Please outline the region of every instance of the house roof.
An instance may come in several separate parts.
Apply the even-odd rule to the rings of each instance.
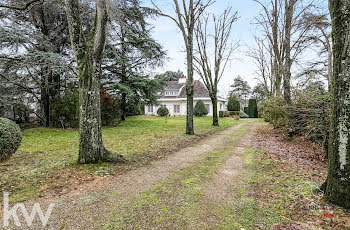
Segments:
[[[161,93],[160,96],[164,99],[185,99],[187,98],[186,89],[186,83],[180,83],[177,81],[170,81]],[[194,99],[199,98],[210,98],[209,96],[209,92],[205,85],[200,81],[198,80],[194,80]],[[179,95],[177,96],[169,95],[165,95],[166,90],[167,91],[180,91]],[[218,99],[222,100],[226,100],[225,99],[219,96],[218,95]]]
[[[194,83],[194,98],[200,98],[209,97],[209,92],[208,90],[203,83],[198,80],[195,80]],[[186,89],[186,87],[183,87],[181,90],[180,94],[179,94],[178,98],[187,98]]]
[[[167,85],[164,90],[178,90],[182,88],[185,84],[186,83],[180,83],[177,81],[169,81],[167,84]]]

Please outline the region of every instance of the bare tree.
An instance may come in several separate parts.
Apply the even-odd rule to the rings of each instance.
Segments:
[[[312,30],[312,34],[308,35],[308,39],[322,46],[320,53],[319,51],[320,56],[326,54],[327,58],[325,65],[322,60],[321,64],[327,67],[328,90],[330,93],[331,89],[333,70],[333,58],[332,45],[330,27],[331,29],[331,24],[329,18],[327,14],[316,14],[310,13],[305,16],[305,20],[310,24]],[[313,66],[316,66],[320,63],[314,61]],[[311,73],[313,70],[311,67]],[[313,71],[316,72],[318,71]]]
[[[269,41],[273,51],[273,66],[272,72],[275,77],[275,87],[276,95],[280,96],[282,92],[281,89],[282,81],[283,79],[283,88],[285,101],[291,104],[291,70],[293,63],[297,61],[298,56],[307,48],[309,44],[306,38],[311,26],[309,23],[305,23],[304,16],[311,11],[315,7],[314,0],[271,0],[267,4],[260,0],[253,0],[260,4],[263,9],[259,17],[256,18],[256,24],[260,25]]]
[[[271,54],[272,65],[271,72],[274,77],[274,91],[275,95],[280,96],[282,95],[281,87],[282,85],[282,75],[284,59],[283,46],[284,42],[283,29],[284,25],[283,16],[283,4],[282,0],[272,0],[267,4],[262,1],[258,0],[252,0],[258,3],[263,9],[261,14],[255,19],[255,23],[259,25],[262,29],[264,36],[266,37],[273,52]]]
[[[310,31],[311,27],[310,23],[304,20],[306,15],[314,9],[315,5],[313,0],[285,0],[284,6],[285,6],[284,16],[285,20],[284,27],[284,56],[285,54],[283,73],[284,98],[287,104],[289,104],[292,102],[291,97],[291,76],[292,78],[291,70],[293,62],[296,61],[298,55],[303,52],[308,45],[308,41],[307,36]]]
[[[158,11],[161,16],[167,17],[174,21],[182,33],[186,49],[187,57],[187,80],[186,84],[187,104],[187,113],[186,130],[186,134],[194,135],[193,116],[193,106],[194,84],[193,78],[194,70],[193,62],[194,58],[194,33],[195,25],[198,19],[202,14],[207,7],[214,1],[210,0],[196,0],[198,1],[189,0],[188,4],[186,0],[182,0],[182,3],[180,7],[179,0],[173,0],[173,5],[176,13],[176,17],[170,15],[163,12],[157,5],[152,2]]]
[[[274,95],[275,83],[274,75],[272,74],[273,62],[272,57],[274,56],[273,54],[273,50],[269,42],[267,42],[260,38],[256,36],[254,36],[255,42],[255,46],[248,47],[249,49],[248,53],[247,54],[248,57],[252,58],[258,70],[257,71],[258,78],[257,78],[264,87],[264,92],[265,96],[270,96]]]
[[[239,43],[232,44],[230,37],[233,24],[237,19],[237,12],[232,13],[232,8],[228,8],[224,10],[223,14],[217,17],[215,14],[208,14],[204,16],[197,22],[195,32],[197,43],[198,54],[195,58],[195,70],[200,76],[209,92],[213,107],[213,126],[219,126],[218,117],[217,100],[218,84],[222,77],[226,67],[234,51],[235,51]],[[214,30],[213,33],[209,32],[210,24],[209,19],[212,18]],[[212,50],[210,46],[211,42],[213,44],[214,52]],[[212,64],[211,59],[215,59]],[[211,56],[212,52],[214,57]]]

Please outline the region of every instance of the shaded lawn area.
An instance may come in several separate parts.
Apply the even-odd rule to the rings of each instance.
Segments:
[[[23,139],[21,147],[8,162],[0,165],[0,187],[2,191],[7,191],[11,193],[10,200],[14,202],[22,201],[40,196],[45,190],[63,190],[73,184],[77,184],[92,180],[97,176],[103,176],[116,173],[144,165],[154,159],[165,157],[180,148],[185,147],[209,135],[223,130],[240,122],[229,118],[220,118],[220,127],[213,127],[211,124],[213,118],[209,117],[195,118],[194,123],[196,135],[191,136],[185,135],[185,117],[170,117],[166,119],[158,117],[137,116],[135,117],[129,117],[126,122],[120,124],[116,127],[103,128],[103,139],[106,146],[109,150],[125,155],[124,156],[129,162],[123,165],[112,165],[105,163],[94,165],[78,165],[77,163],[78,146],[79,146],[77,130],[69,130],[42,128],[28,129],[23,132]]]
[[[262,123],[257,132],[255,145],[256,149],[252,152],[253,156],[252,172],[246,179],[249,192],[247,196],[251,202],[246,202],[242,210],[250,210],[254,217],[243,225],[247,229],[269,229],[280,230],[291,229],[295,230],[312,229],[326,229],[332,230],[337,229],[341,230],[350,229],[350,212],[338,207],[325,202],[323,196],[323,192],[319,190],[320,185],[325,181],[327,174],[327,165],[325,159],[319,156],[324,156],[324,150],[319,146],[300,137],[296,137],[291,140],[285,138],[281,130],[276,130],[266,123]],[[241,215],[241,220],[248,219]]]

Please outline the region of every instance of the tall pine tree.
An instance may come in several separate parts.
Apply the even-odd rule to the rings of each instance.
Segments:
[[[151,9],[146,7],[142,7],[139,0],[122,0],[111,2],[114,6],[112,9],[111,35],[107,47],[107,53],[105,61],[106,68],[105,75],[107,84],[118,93],[121,99],[121,120],[125,120],[129,104],[134,104],[138,105],[141,101],[146,104],[154,104],[157,98],[156,93],[162,85],[162,79],[151,79],[149,75],[145,70],[151,68],[162,65],[165,53],[161,45],[156,42],[151,36],[151,32],[150,25],[145,21],[156,13]]]

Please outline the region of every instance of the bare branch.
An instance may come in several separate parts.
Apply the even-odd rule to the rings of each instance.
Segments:
[[[238,19],[237,12],[233,13],[231,8],[227,8],[223,13],[223,14],[218,17],[214,14],[202,16],[200,20],[197,23],[195,32],[197,43],[197,55],[195,59],[196,63],[196,71],[200,76],[205,84],[212,98],[216,98],[218,84],[222,77],[227,65],[231,61],[231,57],[238,46],[238,43],[233,44],[229,42],[233,24]],[[214,52],[213,57],[214,61],[213,66],[210,62],[211,57],[210,56],[209,45],[213,42],[213,48]],[[213,27],[213,32],[209,33],[210,26],[209,23],[209,17],[212,17]]]
[[[36,5],[41,4],[43,4],[44,0],[33,0],[28,2],[22,6],[13,6],[2,4],[0,4],[0,8],[4,8],[23,11],[30,9]]]

